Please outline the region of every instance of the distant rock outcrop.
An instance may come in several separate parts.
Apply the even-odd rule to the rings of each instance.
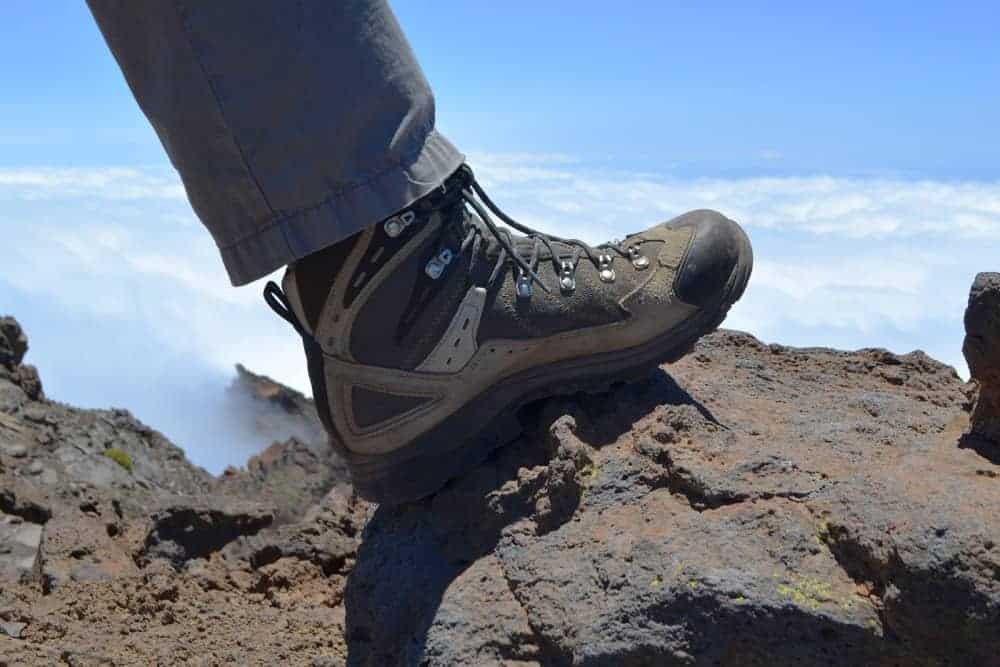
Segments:
[[[309,398],[241,367],[232,391],[244,404],[257,434],[294,433],[301,436],[275,443],[240,468],[233,468],[217,478],[189,462],[179,448],[123,410],[82,410],[44,399],[36,369],[23,363],[29,341],[13,317],[0,318],[0,664],[178,664],[216,654],[212,661],[270,665],[302,647],[319,660],[344,661],[341,593],[357,547],[367,505],[352,497],[344,468],[327,445]],[[299,625],[276,631],[287,618]]]
[[[970,293],[969,302],[965,317],[966,338],[962,348],[973,379],[978,385],[978,393],[970,431],[971,435],[990,443],[995,461],[1000,461],[1000,273],[980,273],[976,277]]]

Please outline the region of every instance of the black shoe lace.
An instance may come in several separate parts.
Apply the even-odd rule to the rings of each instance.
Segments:
[[[519,268],[518,287],[526,286],[529,293],[531,283],[537,283],[547,294],[552,291],[540,277],[537,270],[540,263],[543,249],[548,249],[550,259],[564,289],[575,284],[575,273],[580,260],[584,257],[600,270],[610,270],[615,255],[635,261],[639,249],[615,241],[592,246],[580,240],[560,237],[535,230],[511,218],[495,204],[476,180],[470,167],[464,164],[456,175],[462,201],[470,206],[479,217],[464,214],[461,218],[466,232],[458,252],[463,253],[472,247],[472,261],[468,269],[471,276],[481,256],[482,244],[487,235],[493,238],[499,248],[494,266],[487,282],[487,286],[493,285],[503,272],[509,259]],[[531,248],[526,257],[519,252],[514,237],[509,230],[498,226],[491,216],[491,212],[507,226],[522,233],[529,243],[520,245]]]

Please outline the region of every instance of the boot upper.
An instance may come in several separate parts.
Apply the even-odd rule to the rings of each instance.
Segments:
[[[338,264],[293,266],[285,276],[285,291],[322,352],[334,427],[349,449],[373,453],[397,448],[490,387],[545,366],[601,354],[618,353],[656,339],[719,298],[745,246],[745,237],[737,225],[714,211],[696,211],[630,235],[622,241],[595,246],[559,239],[529,230],[519,235],[492,222],[490,211],[498,212],[506,223],[518,224],[499,212],[464,169],[449,179],[439,191],[362,233],[338,251]],[[324,295],[311,294],[305,285],[320,274],[330,286]]]

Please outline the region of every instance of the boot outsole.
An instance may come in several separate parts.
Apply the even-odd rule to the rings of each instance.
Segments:
[[[426,434],[399,450],[380,456],[359,455],[339,448],[345,455],[355,489],[362,498],[382,504],[396,505],[415,501],[435,493],[450,480],[460,476],[485,460],[493,451],[517,438],[524,430],[518,415],[522,407],[533,401],[554,396],[604,392],[617,383],[645,377],[662,364],[675,362],[691,351],[698,340],[719,327],[733,304],[743,295],[752,270],[753,258],[749,240],[741,230],[741,246],[739,258],[719,296],[695,316],[659,337],[638,347],[555,363],[505,378]],[[496,411],[497,404],[505,406]]]

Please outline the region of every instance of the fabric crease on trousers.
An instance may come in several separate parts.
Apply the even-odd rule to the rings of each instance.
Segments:
[[[434,96],[386,0],[147,0],[87,0],[91,10],[138,103],[153,126],[183,182],[192,207],[213,236],[233,285],[245,284],[353,234],[406,207],[441,184],[465,159],[435,128]]]

